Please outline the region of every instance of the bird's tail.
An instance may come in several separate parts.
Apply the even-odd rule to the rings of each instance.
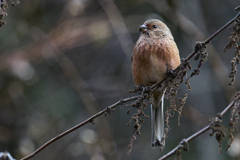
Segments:
[[[164,136],[164,112],[163,107],[164,95],[164,93],[160,99],[158,98],[160,97],[154,97],[153,102],[151,106],[151,114],[152,132],[152,146],[154,149],[157,145],[158,146],[162,148],[163,148],[165,144],[165,140],[161,141],[163,136]]]

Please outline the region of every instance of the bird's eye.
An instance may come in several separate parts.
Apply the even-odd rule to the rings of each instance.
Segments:
[[[155,25],[151,26],[154,28],[157,28],[157,26]]]

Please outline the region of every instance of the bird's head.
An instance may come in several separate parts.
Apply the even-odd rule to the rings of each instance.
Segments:
[[[172,38],[172,36],[171,32],[167,26],[168,25],[166,25],[161,21],[157,19],[152,19],[145,21],[144,24],[139,27],[139,32],[143,33],[140,35],[143,35],[147,37],[154,38],[161,38],[165,37]]]

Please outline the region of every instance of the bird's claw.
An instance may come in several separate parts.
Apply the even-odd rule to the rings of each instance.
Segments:
[[[173,69],[172,70],[171,68],[167,70],[167,75],[169,75],[173,78],[177,77],[176,76],[176,75]]]

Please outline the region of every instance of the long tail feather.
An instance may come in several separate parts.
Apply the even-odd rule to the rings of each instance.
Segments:
[[[163,95],[161,99],[157,98],[154,98],[153,103],[151,106],[151,113],[152,131],[152,147],[155,148],[156,146],[163,147],[162,145],[165,145],[165,141],[161,142],[162,138],[164,135],[164,112],[163,108],[164,94]]]

